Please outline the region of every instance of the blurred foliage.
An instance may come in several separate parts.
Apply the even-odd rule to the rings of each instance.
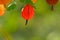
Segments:
[[[13,38],[13,40],[60,40],[60,0],[59,0],[59,2],[57,3],[57,5],[54,6],[54,11],[53,12],[50,10],[51,7],[50,7],[51,6],[46,3],[46,0],[37,0],[37,2],[35,4],[33,4],[37,8],[35,9],[35,14],[34,17],[31,20],[30,19],[27,26],[24,25],[25,24],[25,20],[21,17],[21,10],[27,2],[25,3],[25,1],[22,0],[15,0],[16,3],[18,3],[16,4],[16,8],[14,10],[8,11],[6,10],[6,12],[5,15],[2,16],[2,17],[0,17],[0,33],[2,33],[2,30],[10,34],[8,36],[10,35]],[[4,37],[2,36],[2,34],[0,35],[0,40],[4,40]],[[26,0],[27,1],[27,0]],[[29,1],[30,2],[30,1]],[[31,3],[32,4],[32,3]]]

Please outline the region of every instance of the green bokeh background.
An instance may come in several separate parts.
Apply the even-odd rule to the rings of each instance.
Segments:
[[[27,26],[25,26],[25,20],[22,18],[21,13],[21,8],[25,5],[24,1],[23,3],[18,0],[14,0],[17,2],[17,7],[14,9],[10,11],[5,10],[7,11],[6,12],[1,18],[0,16],[0,31],[1,35],[0,36],[0,40],[5,40],[3,36],[2,32],[5,32],[9,33],[9,37],[10,35],[12,39],[10,40],[60,40],[60,0],[59,1],[54,7],[54,11],[53,12],[49,9],[51,9],[51,6],[46,3],[46,0],[37,0],[37,2],[33,5],[36,7],[34,17],[31,19],[29,21]],[[3,30],[4,31],[2,31],[2,30]],[[4,34],[5,34],[6,33],[4,33]]]

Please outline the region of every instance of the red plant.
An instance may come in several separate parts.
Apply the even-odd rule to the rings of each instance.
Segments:
[[[37,0],[30,0],[34,3],[36,3]]]
[[[3,16],[5,12],[5,8],[3,4],[0,4],[0,16]]]
[[[46,0],[49,5],[51,5],[51,10],[53,11],[54,10],[53,6],[57,4],[58,0]]]
[[[27,25],[28,21],[28,20],[32,18],[34,14],[34,8],[29,4],[28,4],[23,7],[25,8],[22,8],[22,17],[26,20],[26,24],[24,25]]]
[[[5,5],[6,5],[10,2],[12,1],[10,0],[0,0],[0,16],[3,16],[5,12]]]
[[[10,0],[0,0],[0,4],[2,4],[6,5],[12,1]]]

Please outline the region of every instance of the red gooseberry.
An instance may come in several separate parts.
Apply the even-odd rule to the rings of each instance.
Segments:
[[[2,4],[6,5],[12,1],[10,0],[0,0],[0,4]]]
[[[34,3],[36,3],[37,0],[30,0]]]
[[[0,4],[0,16],[3,16],[5,12],[5,8],[3,4]]]
[[[54,10],[53,6],[57,4],[58,0],[46,0],[46,1],[50,6],[51,4],[51,10],[53,11]]]
[[[26,24],[24,25],[27,25],[28,20],[32,18],[34,14],[34,8],[29,4],[28,4],[23,7],[25,8],[22,8],[22,17],[26,20]]]

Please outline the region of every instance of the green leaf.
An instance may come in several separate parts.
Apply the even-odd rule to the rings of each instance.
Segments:
[[[26,3],[29,4],[31,3],[31,0],[26,0]]]
[[[25,0],[18,0],[21,2],[27,1]]]
[[[7,6],[7,10],[9,11],[15,9],[16,7],[16,2],[13,2]]]

